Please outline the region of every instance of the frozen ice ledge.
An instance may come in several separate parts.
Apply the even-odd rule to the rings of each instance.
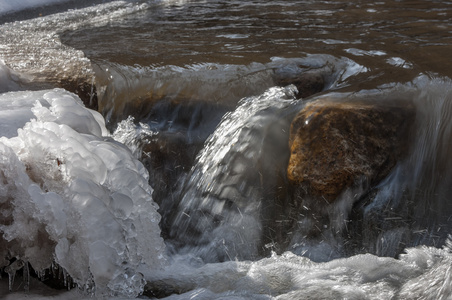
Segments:
[[[37,90],[53,88],[63,88],[76,94],[80,97],[87,107],[97,109],[97,97],[94,72],[90,61],[83,52],[62,44],[59,36],[62,32],[79,28],[85,26],[95,27],[104,25],[113,19],[148,8],[148,4],[135,4],[123,1],[113,1],[113,2],[90,6],[79,10],[70,10],[24,21],[19,21],[2,24],[0,28],[0,93],[9,91],[28,90]],[[41,1],[16,3],[7,2],[0,5],[0,18],[2,13],[2,9],[6,11],[37,6],[39,2],[49,4],[56,2],[69,6],[75,2],[70,0]],[[77,5],[98,3],[94,1],[77,1]]]
[[[12,287],[16,271],[23,268],[27,274],[29,265],[39,275],[43,275],[55,265],[59,265],[72,282],[90,294],[135,297],[142,293],[145,283],[143,275],[136,270],[141,266],[151,270],[161,268],[165,263],[165,244],[160,236],[158,207],[151,198],[152,189],[148,184],[148,172],[139,161],[134,158],[129,149],[109,137],[100,113],[85,108],[78,96],[61,89],[33,92],[11,92],[0,95],[0,154],[0,213],[2,217],[0,224],[0,266],[8,275]],[[24,276],[26,287],[29,276]]]

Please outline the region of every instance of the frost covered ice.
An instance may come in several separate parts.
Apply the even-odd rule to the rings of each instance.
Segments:
[[[145,280],[136,269],[143,266],[147,269],[157,269],[165,265],[164,242],[160,236],[158,207],[151,198],[152,189],[148,184],[148,174],[143,165],[135,159],[127,148],[109,137],[102,117],[99,113],[85,108],[78,97],[62,89],[44,91],[7,93],[0,95],[1,112],[0,133],[0,205],[0,268],[6,267],[15,259],[28,267],[27,261],[38,273],[52,266],[53,261],[63,268],[77,285],[96,295],[110,295],[135,297],[143,291]]]
[[[281,255],[276,255],[253,262],[249,261],[232,261],[201,266],[190,266],[186,256],[162,272],[148,275],[149,287],[165,286],[168,290],[179,291],[179,295],[171,295],[165,299],[171,300],[200,299],[206,300],[217,299],[275,299],[279,300],[288,299],[398,299],[452,299],[452,275],[451,270],[452,256],[450,244],[442,249],[423,246],[409,249],[398,259],[367,254],[356,255],[352,257],[338,259],[323,263],[316,263],[307,258],[288,252]]]

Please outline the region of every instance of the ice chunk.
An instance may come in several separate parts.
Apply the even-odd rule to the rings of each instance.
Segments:
[[[15,257],[20,261],[28,261],[36,271],[51,268],[53,258],[78,285],[88,290],[94,281],[96,295],[119,295],[135,297],[141,293],[144,285],[137,268],[143,265],[150,269],[157,269],[164,265],[164,243],[160,236],[158,207],[151,198],[152,189],[148,184],[148,173],[141,163],[135,159],[128,148],[106,136],[107,130],[100,115],[83,107],[77,96],[60,89],[41,92],[21,92],[5,94],[0,97],[0,101],[19,99],[28,105],[22,106],[4,106],[20,116],[20,122],[11,123],[8,130],[16,128],[17,136],[8,135],[0,139],[0,211],[0,258]],[[22,125],[28,117],[29,121]]]
[[[17,82],[17,78],[12,70],[5,65],[3,60],[0,59],[0,93],[3,93],[7,91],[16,90],[20,87],[19,86]]]
[[[43,98],[45,92],[41,91],[39,92],[31,92],[9,93],[0,94],[0,136],[10,137],[17,136],[17,129],[21,128],[32,118],[34,118],[34,115],[30,109],[38,102],[42,107],[48,107],[49,103]]]

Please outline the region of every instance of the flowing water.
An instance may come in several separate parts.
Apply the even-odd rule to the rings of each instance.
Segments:
[[[0,287],[6,297],[81,297],[73,291],[58,295],[32,278],[64,277],[66,287],[78,286],[84,295],[161,298],[186,299],[452,299],[452,252],[449,236],[452,232],[452,159],[450,155],[452,139],[452,56],[452,3],[443,1],[276,1],[164,0],[160,1],[91,1],[83,1],[79,9],[73,1],[0,15],[0,151],[0,216],[0,267],[6,287]],[[294,197],[286,173],[290,152],[288,143],[291,121],[307,102],[324,97],[339,100],[410,102],[414,107],[415,121],[406,143],[407,152],[386,178],[359,197],[346,193],[327,208],[327,216],[319,220],[309,218],[309,208],[303,207],[304,200]],[[74,95],[56,87],[68,88],[101,114],[85,109]],[[21,280],[32,295],[25,294],[17,282]],[[316,227],[317,235],[309,234]]]

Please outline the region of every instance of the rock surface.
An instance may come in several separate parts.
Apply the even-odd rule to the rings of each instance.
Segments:
[[[296,186],[300,187],[309,195],[321,197],[329,203],[334,202],[340,194],[348,188],[363,183],[373,185],[387,176],[398,160],[407,149],[406,142],[415,114],[414,107],[407,101],[360,101],[346,100],[339,101],[328,98],[322,98],[306,105],[298,114],[292,122],[289,144],[291,152],[287,173],[289,181]]]
[[[296,94],[296,98],[305,98],[320,92],[325,89],[325,79],[321,72],[322,71],[310,71],[299,74],[293,75],[280,76],[274,79],[278,86],[286,86],[292,84],[296,86],[298,91]]]

